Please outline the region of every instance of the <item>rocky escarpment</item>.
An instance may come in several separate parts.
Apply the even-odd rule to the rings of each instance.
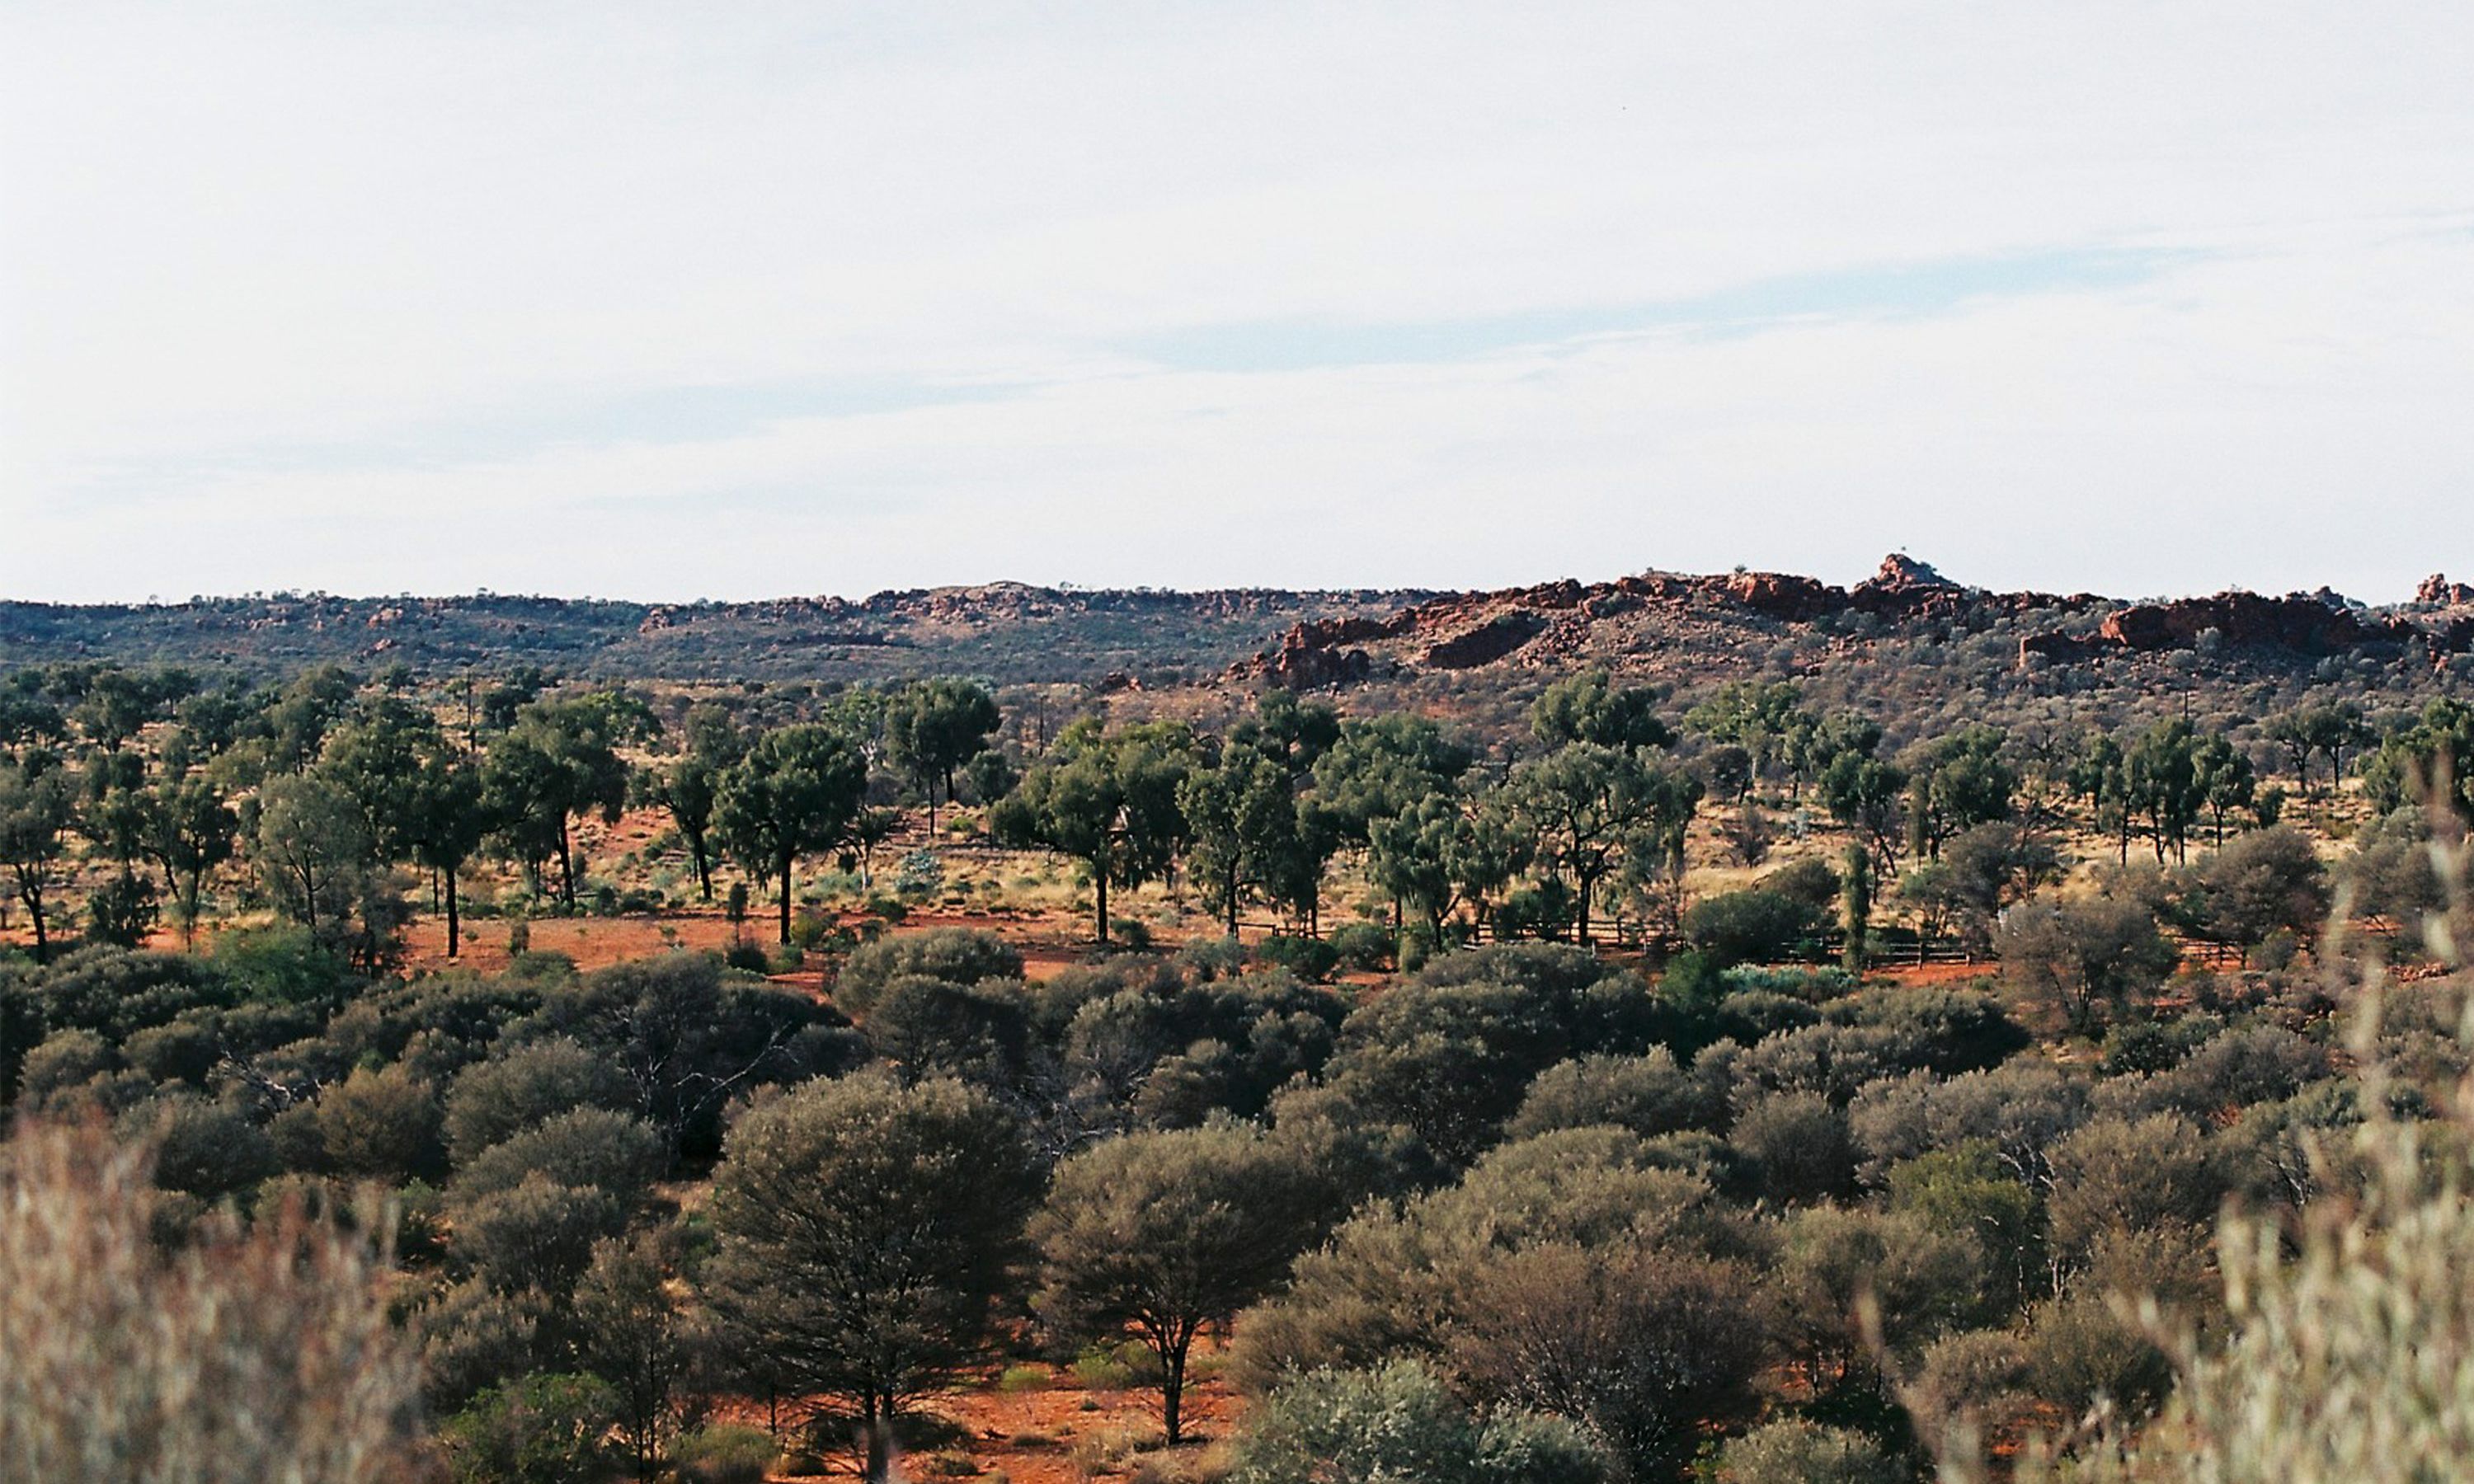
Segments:
[[[2365,609],[2330,592],[2271,597],[2237,591],[2167,602],[2126,603],[2091,594],[1987,591],[1954,582],[1925,562],[1901,553],[1886,558],[1873,577],[1846,588],[1796,574],[1744,571],[1702,576],[1650,572],[1593,586],[1565,581],[1530,587],[1443,595],[1380,620],[1355,617],[1298,625],[1270,649],[1230,668],[1226,680],[1301,688],[1332,687],[1393,675],[1481,669],[1491,665],[1552,667],[1587,662],[1638,663],[1664,651],[1710,654],[1759,645],[1765,633],[1824,633],[1834,642],[1863,642],[1897,634],[1943,638],[2033,625],[2016,643],[2022,667],[2194,650],[2293,660],[2364,651],[2391,653],[2418,644],[2444,655],[2474,645],[2474,613],[2430,622]],[[2474,590],[2436,579],[2423,586],[2424,604],[2474,603]]]
[[[2374,647],[2391,649],[2437,635],[2394,615],[2373,615],[2349,605],[2340,595],[2326,592],[2271,597],[2237,591],[2160,603],[2134,604],[2108,613],[2093,634],[2046,633],[2021,638],[2022,663],[2034,657],[2050,659],[2092,658],[2110,653],[2147,653],[2199,649],[2274,651],[2314,658]]]

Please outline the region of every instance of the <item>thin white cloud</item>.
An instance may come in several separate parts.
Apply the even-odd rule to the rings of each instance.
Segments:
[[[1981,581],[2136,590],[2330,580],[2389,591],[2444,557],[2389,534],[2462,504],[2474,287],[2474,26],[2459,8],[1466,7],[909,11],[817,30],[807,8],[429,10],[92,6],[18,9],[0,21],[0,583],[14,593],[93,596],[297,586],[758,594],[1009,576],[1098,582],[1474,583],[1749,561],[1849,574],[1882,545],[1909,544]],[[1403,364],[1218,376],[1148,365],[1140,347],[1178,330],[1311,322],[1406,324],[1632,307],[1779,280],[2025,253],[2163,251],[2179,265],[2128,289],[2038,288],[1910,322],[1848,309],[1734,338],[1663,333]],[[664,388],[817,384],[979,392],[972,399],[836,418],[773,406],[719,432],[665,426]],[[516,452],[458,430],[529,421],[581,427]],[[640,410],[644,425],[566,416],[600,403]]]

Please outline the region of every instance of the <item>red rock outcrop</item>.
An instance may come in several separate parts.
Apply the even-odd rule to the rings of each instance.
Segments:
[[[1471,668],[1504,658],[1520,649],[1545,630],[1549,622],[1538,613],[1516,610],[1499,615],[1472,630],[1429,645],[1420,658],[1430,668],[1458,670]]]
[[[2374,622],[2316,596],[2298,594],[2273,598],[2230,590],[2214,596],[2129,606],[2106,617],[2098,633],[2103,641],[2137,652],[2196,647],[2203,634],[2214,630],[2223,644],[2245,648],[2279,648],[2318,655],[2337,654],[2362,645],[2405,637],[2403,630],[2392,622]]]

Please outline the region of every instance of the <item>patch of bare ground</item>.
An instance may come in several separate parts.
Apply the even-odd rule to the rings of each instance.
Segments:
[[[906,1477],[924,1484],[940,1479],[974,1479],[983,1484],[1080,1484],[1128,1476],[1163,1446],[1156,1392],[1086,1386],[1069,1368],[1016,1365],[1002,1376],[994,1370],[925,1404],[910,1427],[918,1442],[902,1461]],[[1198,1453],[1233,1429],[1243,1404],[1222,1378],[1197,1379],[1187,1391],[1188,1439],[1177,1453]],[[840,1481],[855,1475],[850,1455],[801,1455],[793,1450],[785,1460],[822,1467],[820,1472],[778,1472],[769,1476],[776,1481]],[[769,1421],[766,1408],[742,1402],[722,1409],[730,1420],[764,1427]],[[797,1409],[784,1405],[785,1420]]]

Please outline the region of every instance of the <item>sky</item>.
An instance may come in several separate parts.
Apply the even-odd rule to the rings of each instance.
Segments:
[[[111,601],[279,590],[744,598],[1000,580],[1104,586],[1478,586],[1749,566],[1855,581],[1897,547],[1971,585],[2135,595],[2320,586],[2395,602],[2426,572],[2474,568],[2474,6],[2432,4],[1370,3],[764,4],[0,1],[0,597]]]

